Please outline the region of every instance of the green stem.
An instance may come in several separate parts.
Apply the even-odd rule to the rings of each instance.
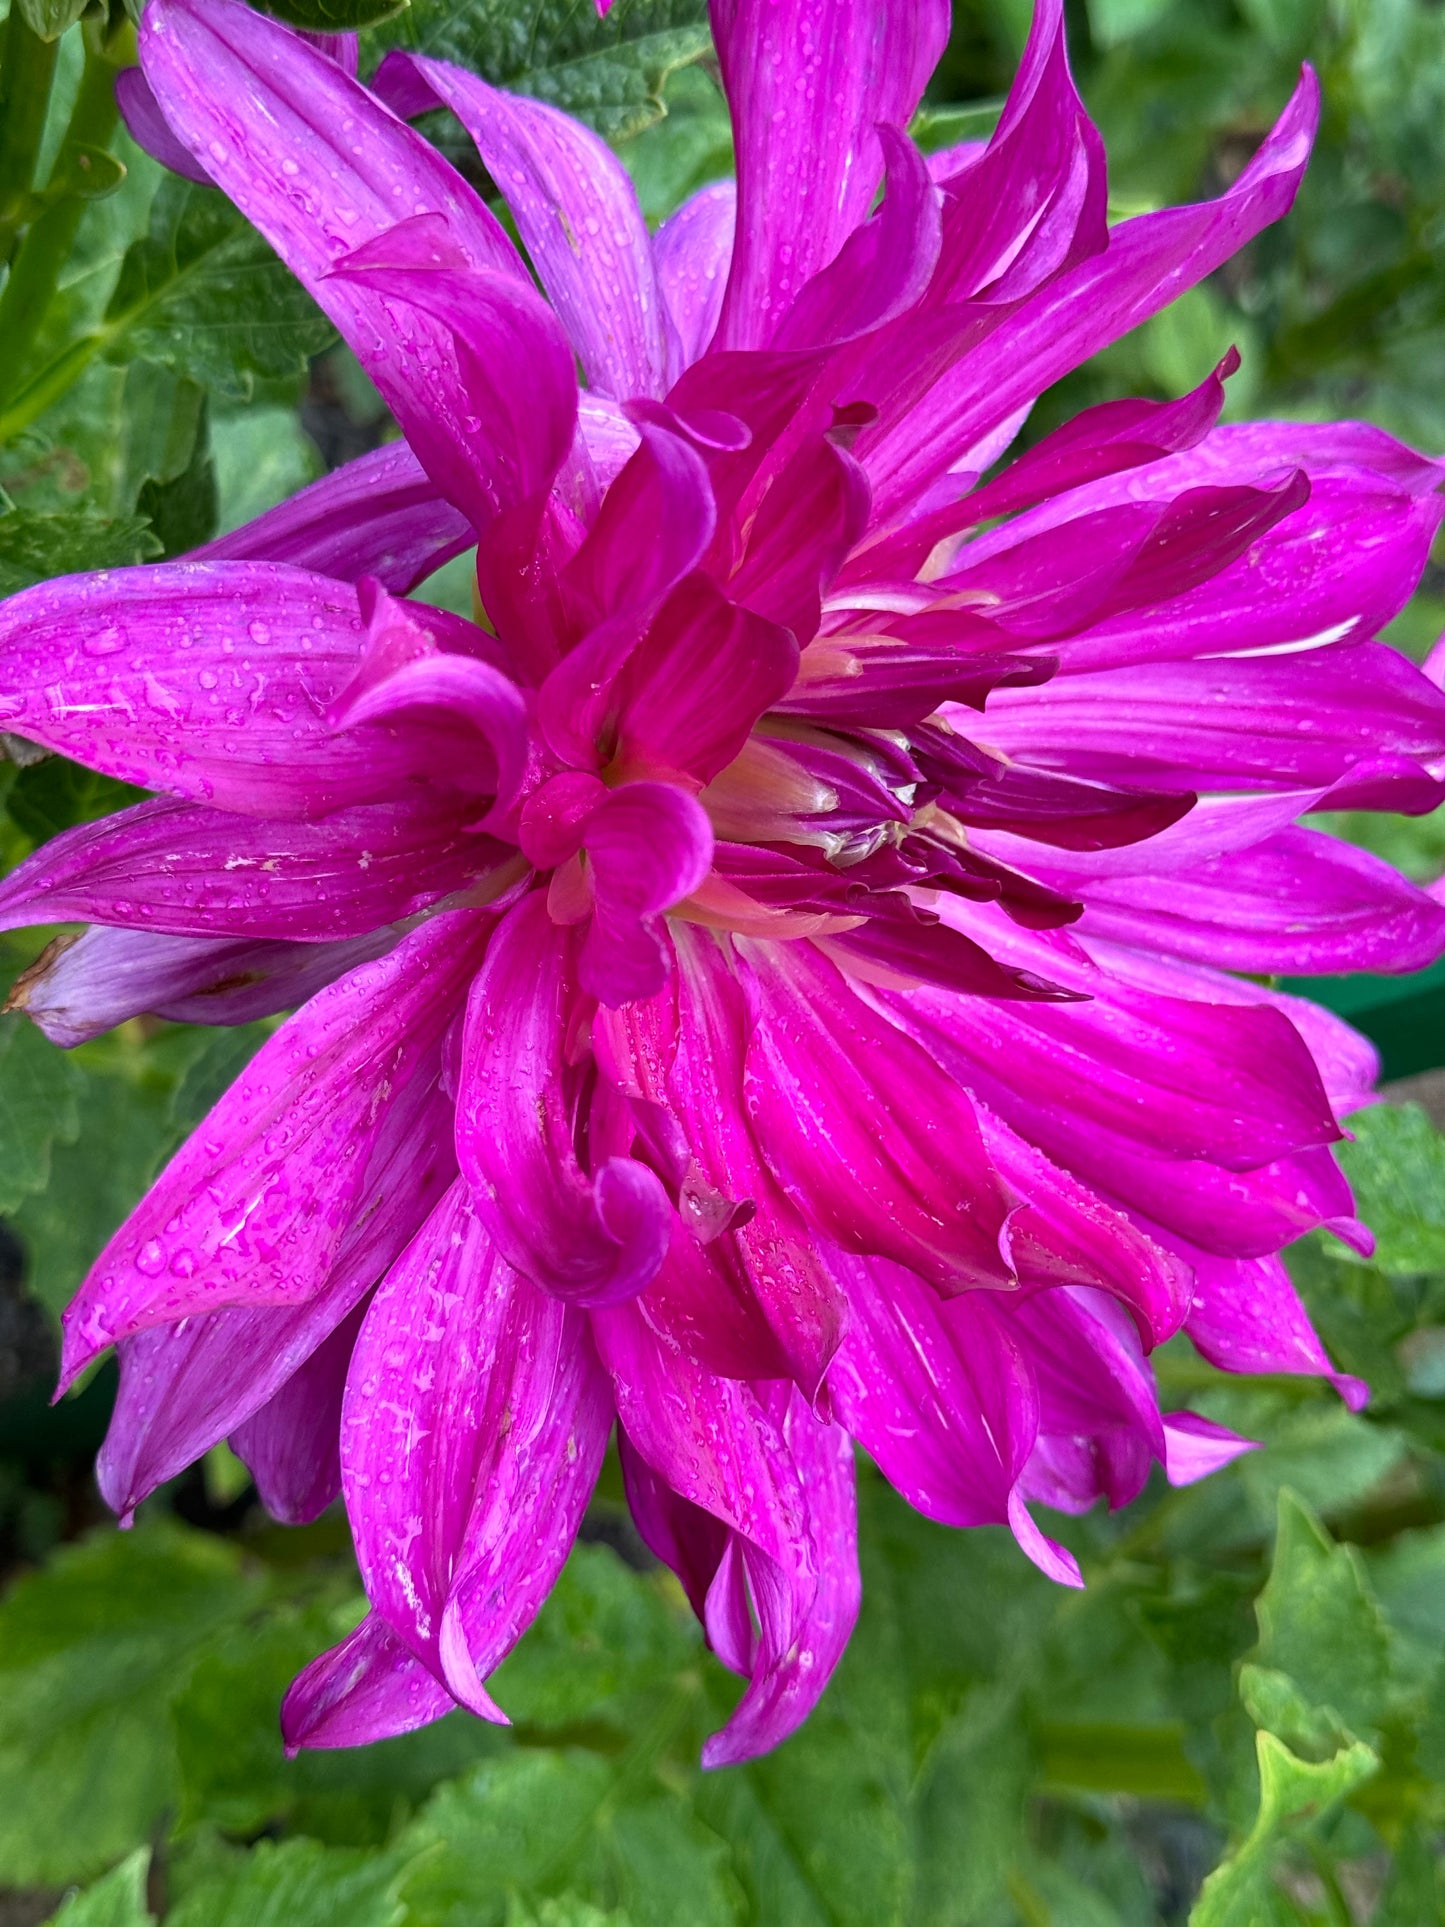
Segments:
[[[28,214],[40,147],[43,138],[58,49],[57,43],[44,41],[30,28],[19,5],[12,2],[5,37],[3,63],[0,67],[0,262],[9,259],[15,236]]]
[[[12,396],[56,293],[59,277],[69,258],[87,202],[78,195],[62,193],[45,205],[32,223],[14,259],[0,303],[0,342],[3,346],[3,363],[0,367],[0,401]],[[116,48],[102,39],[97,26],[87,22],[84,29],[86,48],[84,68],[74,108],[50,176],[51,183],[62,182],[81,148],[106,148],[116,128],[118,116],[115,100]],[[130,39],[128,23],[123,38]],[[121,61],[128,49],[122,44]]]

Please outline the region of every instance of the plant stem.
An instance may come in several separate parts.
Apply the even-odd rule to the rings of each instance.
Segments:
[[[9,259],[15,236],[27,217],[47,114],[58,49],[56,43],[44,41],[30,28],[19,5],[12,2],[5,35],[3,63],[0,67],[0,263]]]
[[[52,301],[87,203],[79,195],[62,193],[45,205],[33,221],[13,261],[0,304],[0,342],[3,346],[3,362],[0,366],[0,401],[14,393]],[[103,25],[87,21],[83,29],[86,48],[85,61],[75,105],[49,178],[53,184],[62,181],[79,148],[105,148],[115,131],[118,117],[114,94],[116,66],[124,63],[134,36],[128,22],[113,42],[102,39]]]

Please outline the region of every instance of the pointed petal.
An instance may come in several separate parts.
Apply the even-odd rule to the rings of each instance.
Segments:
[[[586,372],[589,387],[618,398],[664,393],[667,373],[662,304],[654,272],[651,243],[629,175],[605,143],[580,122],[541,101],[504,92],[451,63],[397,51],[386,57],[373,84],[380,99],[408,118],[435,105],[450,107],[472,136],[485,167],[508,204],[527,252]]]
[[[457,1702],[420,1661],[414,1658],[381,1617],[372,1611],[348,1637],[310,1663],[289,1686],[281,1708],[281,1731],[289,1757],[301,1750],[363,1745],[418,1729],[455,1710]]]
[[[300,1306],[321,1291],[364,1194],[368,1165],[389,1111],[457,1013],[492,921],[480,912],[441,915],[406,938],[389,954],[322,991],[267,1042],[108,1244],[62,1319],[64,1384],[111,1343],[150,1327],[233,1304]]]
[[[736,185],[730,180],[703,187],[662,224],[652,239],[657,280],[676,336],[678,358],[668,371],[674,380],[706,351],[716,331],[732,257],[737,201]]]
[[[884,412],[879,426],[861,436],[857,449],[873,484],[875,518],[886,523],[989,431],[1083,360],[1157,311],[1233,255],[1262,228],[1286,213],[1302,176],[1318,115],[1319,87],[1308,69],[1280,120],[1245,171],[1217,201],[1137,217],[1111,230],[1106,250],[1056,275],[1015,310],[979,319],[964,305],[953,311],[963,319],[958,359],[912,406],[891,402],[861,383]],[[901,382],[913,382],[907,356],[891,339],[886,350],[900,366]]]
[[[907,125],[946,43],[951,16],[943,0],[901,7],[874,0],[839,8],[824,0],[712,0],[713,32],[733,120],[738,180],[737,237],[717,345],[724,348],[765,347],[802,285],[829,263],[867,215],[884,165],[877,124]]]
[[[114,1414],[96,1469],[103,1498],[125,1517],[151,1493],[265,1406],[358,1306],[405,1245],[455,1174],[452,1102],[440,1083],[441,1052],[433,1049],[430,1064],[401,1092],[382,1125],[356,1212],[319,1293],[298,1308],[233,1308],[142,1331],[119,1345],[120,1382]]]
[[[168,564],[57,579],[12,596],[0,608],[0,722],[20,735],[122,780],[251,815],[303,819],[383,798],[394,800],[429,772],[412,741],[396,732],[365,727],[340,735],[327,723],[327,708],[356,669],[362,644],[360,603],[352,587],[287,567],[247,562]],[[431,625],[431,613],[416,607],[414,619]]]
[[[391,927],[340,943],[315,943],[176,937],[96,925],[76,937],[56,939],[12,986],[5,1008],[23,1010],[54,1044],[71,1049],[136,1016],[149,1015],[175,1022],[238,1025],[299,1006],[324,987],[394,945],[400,933]]]
[[[583,1171],[575,1150],[570,1088],[578,1079],[567,1059],[577,997],[571,932],[551,923],[543,893],[533,892],[510,911],[499,927],[469,1001],[458,1112],[458,1155],[482,1218],[506,1260],[545,1290],[576,1304],[603,1304],[633,1295],[655,1276],[666,1254],[674,1214],[654,1173],[629,1157],[608,1157],[591,1175]]]
[[[1172,1486],[1188,1485],[1214,1472],[1246,1452],[1259,1449],[1259,1442],[1249,1440],[1200,1415],[1185,1411],[1175,1411],[1165,1418],[1166,1454],[1166,1474]]]
[[[462,1702],[483,1718],[504,1718],[481,1684],[531,1621],[564,1563],[602,1460],[612,1413],[607,1382],[595,1358],[583,1315],[538,1291],[502,1262],[473,1211],[465,1183],[458,1179],[377,1291],[357,1345],[342,1414],[342,1463],[348,1510],[364,1582],[376,1611]]]
[[[474,888],[515,854],[493,839],[461,829],[458,797],[420,797],[414,802],[366,804],[300,824],[237,814],[158,798],[63,832],[43,845],[0,884],[0,928],[86,919],[170,936],[321,941],[362,938],[464,889]]]
[[[1228,1372],[1318,1375],[1329,1379],[1351,1410],[1361,1409],[1369,1397],[1364,1381],[1335,1371],[1281,1260],[1275,1255],[1243,1260],[1225,1259],[1176,1239],[1175,1244],[1195,1270],[1195,1291],[1186,1327],[1190,1340],[1209,1362]]]

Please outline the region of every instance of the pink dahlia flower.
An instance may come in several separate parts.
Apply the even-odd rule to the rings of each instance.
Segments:
[[[1324,805],[1424,810],[1445,795],[1445,695],[1375,635],[1411,594],[1441,515],[1441,469],[1367,426],[1215,425],[1229,362],[1181,401],[1106,404],[997,467],[1043,388],[1221,263],[1291,203],[1317,111],[1309,73],[1251,165],[1219,200],[1106,226],[1104,155],[1067,72],[1059,0],[1045,0],[995,137],[924,160],[904,131],[946,38],[946,0],[713,0],[739,166],[650,235],[622,167],[586,127],[438,61],[394,53],[373,81],[230,0],[151,0],[140,32],[150,132],[225,189],[315,294],[383,392],[406,434],[188,561],[48,582],[0,607],[3,726],[156,795],[47,844],[0,889],[5,924],[77,919],[91,928],[35,969],[21,994],[51,1036],[70,1043],[137,1011],[227,1023],[294,1008],[108,1246],[65,1318],[65,1381],[114,1344],[122,1382],[100,1481],[120,1514],[225,1436],[280,1519],[306,1520],[343,1492],[372,1613],[293,1685],[283,1715],[291,1745],[336,1745],[406,1730],[459,1704],[501,1719],[486,1685],[565,1561],[614,1426],[638,1530],[679,1576],[719,1657],[750,1682],[708,1763],[770,1747],[806,1715],[844,1648],[857,1608],[853,1444],[923,1513],[955,1526],[1007,1521],[1027,1556],[1068,1584],[1080,1575],[1028,1510],[1125,1503],[1155,1463],[1187,1482],[1246,1447],[1204,1418],[1160,1411],[1147,1353],[1180,1326],[1223,1369],[1331,1372],[1277,1254],[1314,1225],[1366,1242],[1331,1150],[1376,1070],[1369,1047],[1329,1014],[1263,986],[1273,972],[1413,969],[1445,950],[1445,909],[1375,859],[1295,823]],[[406,118],[441,102],[469,129],[527,253]],[[476,624],[406,599],[435,565],[477,544]]]

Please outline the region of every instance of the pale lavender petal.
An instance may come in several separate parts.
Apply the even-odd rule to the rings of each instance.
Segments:
[[[312,483],[244,527],[219,537],[192,553],[196,560],[260,560],[289,564],[351,583],[372,575],[394,594],[403,594],[473,543],[476,535],[467,518],[440,493],[406,443],[398,440],[360,457]]]
[[[400,933],[389,927],[343,942],[305,944],[271,940],[179,937],[95,925],[77,937],[57,939],[13,985],[5,1008],[24,1011],[54,1044],[71,1049],[138,1015],[151,1015],[175,1022],[239,1025],[298,1006],[334,980],[393,946]]]
[[[504,92],[450,63],[397,51],[386,57],[373,83],[380,98],[407,118],[438,104],[450,108],[471,134],[482,160],[512,212],[523,243],[580,359],[591,387],[616,398],[664,393],[667,365],[662,299],[654,271],[651,243],[629,175],[605,143],[581,123],[542,101]]]
[[[1259,1442],[1246,1439],[1213,1421],[1188,1411],[1174,1411],[1164,1421],[1166,1444],[1165,1466],[1169,1483],[1174,1486],[1188,1485],[1214,1472],[1246,1452],[1259,1449]]]
[[[301,1306],[321,1292],[364,1194],[370,1160],[390,1110],[459,1010],[493,921],[482,912],[454,912],[425,924],[388,954],[320,992],[265,1044],[107,1245],[62,1319],[64,1384],[106,1347],[145,1328],[229,1306]]]
[[[841,8],[825,0],[712,0],[713,32],[733,120],[738,174],[737,236],[718,338],[720,348],[766,346],[803,284],[828,264],[867,215],[882,173],[883,155],[876,129],[881,122],[906,127],[946,43],[950,16],[945,0],[927,0],[905,7],[869,0]]]
[[[677,357],[668,370],[674,379],[706,351],[716,331],[732,257],[737,203],[736,184],[728,181],[707,185],[680,206],[659,228],[652,241],[657,281],[675,334]]]

